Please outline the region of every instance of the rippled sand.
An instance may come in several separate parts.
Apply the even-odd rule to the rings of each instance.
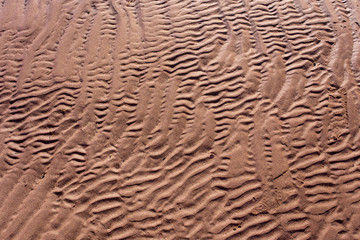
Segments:
[[[244,240],[334,239],[353,240],[360,239],[360,2],[356,0],[201,0],[2,0],[0,4],[0,239],[44,239],[106,239],[223,240],[227,239]]]

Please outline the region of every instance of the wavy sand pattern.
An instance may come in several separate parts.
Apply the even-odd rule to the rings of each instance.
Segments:
[[[0,239],[65,239],[219,239],[282,239],[360,239],[360,2],[356,0],[120,0],[1,0],[0,8]]]

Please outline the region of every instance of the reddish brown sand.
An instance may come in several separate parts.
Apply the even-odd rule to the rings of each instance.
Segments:
[[[0,240],[57,239],[135,239],[193,240],[293,239],[360,240],[360,0],[86,0],[1,0],[0,7]]]

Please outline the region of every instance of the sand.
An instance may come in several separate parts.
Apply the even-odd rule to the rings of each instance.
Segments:
[[[245,239],[284,240],[293,239],[360,240],[360,2],[355,0],[119,0],[2,0],[0,4],[0,240],[55,239],[125,239],[206,240]]]

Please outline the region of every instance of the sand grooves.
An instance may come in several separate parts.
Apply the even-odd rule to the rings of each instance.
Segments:
[[[74,1],[2,0],[0,11],[0,239],[297,239],[360,239],[360,38],[360,6],[357,0],[229,1],[156,0],[152,1],[124,0]]]

